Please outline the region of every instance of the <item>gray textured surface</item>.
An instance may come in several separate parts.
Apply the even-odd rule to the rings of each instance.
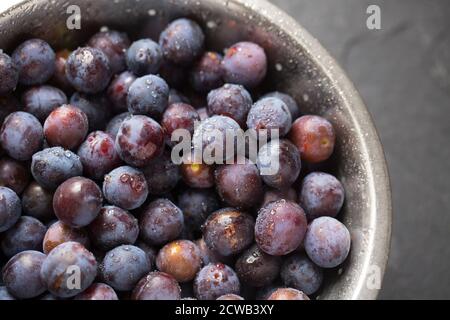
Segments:
[[[441,0],[270,0],[290,14],[315,36],[338,61],[348,74],[361,94],[372,114],[382,140],[389,166],[393,190],[394,222],[390,260],[380,298],[387,299],[439,299],[450,299],[450,193],[450,0]],[[366,28],[366,10],[369,4],[379,4],[381,8],[381,20],[382,30],[372,31]]]

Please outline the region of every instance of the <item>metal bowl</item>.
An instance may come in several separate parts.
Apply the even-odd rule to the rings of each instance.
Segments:
[[[255,41],[265,48],[270,61],[270,65],[265,86],[289,93],[298,101],[304,113],[312,113],[324,116],[334,124],[337,132],[337,148],[330,165],[334,172],[343,183],[346,190],[346,200],[341,216],[352,235],[352,250],[345,264],[336,270],[330,270],[319,299],[375,299],[378,293],[388,257],[391,229],[391,198],[388,174],[382,147],[370,116],[363,102],[350,81],[335,61],[314,38],[290,17],[266,1],[257,0],[83,0],[59,1],[29,0],[10,8],[0,16],[0,47],[8,51],[26,38],[39,37],[48,40],[55,48],[76,47],[103,26],[125,30],[133,37],[145,36],[155,38],[166,24],[172,19],[183,16],[191,17],[200,23],[205,30],[209,47],[218,50],[240,40]],[[69,16],[67,10],[69,5],[77,5],[81,10],[81,30],[67,30],[66,21]]]

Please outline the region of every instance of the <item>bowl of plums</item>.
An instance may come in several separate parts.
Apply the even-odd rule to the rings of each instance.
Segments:
[[[390,185],[383,151],[369,113],[346,75],[320,44],[289,16],[264,0],[96,0],[50,1],[32,0],[21,2],[0,15],[0,268],[0,300],[36,299],[41,300],[257,300],[375,299],[380,290],[389,250],[391,223]]]

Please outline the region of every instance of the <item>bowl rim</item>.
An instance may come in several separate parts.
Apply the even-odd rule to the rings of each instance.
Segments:
[[[295,19],[267,0],[223,0],[228,3],[232,3],[244,9],[253,11],[287,34],[301,46],[308,57],[323,73],[330,81],[333,86],[339,89],[339,95],[351,118],[353,123],[357,125],[355,129],[356,135],[362,137],[364,131],[364,136],[361,140],[363,157],[368,179],[369,192],[372,200],[371,207],[370,227],[372,231],[368,240],[367,251],[364,255],[362,271],[357,281],[351,284],[345,289],[352,294],[344,296],[350,299],[376,299],[381,288],[369,288],[365,284],[371,273],[370,266],[375,265],[379,267],[379,274],[383,280],[388,259],[391,239],[392,221],[392,206],[391,189],[387,163],[379,136],[372,118],[356,88],[342,68],[321,44],[299,23]],[[34,2],[36,0],[17,0],[0,13],[0,17],[13,16],[15,11],[22,10],[26,5]]]

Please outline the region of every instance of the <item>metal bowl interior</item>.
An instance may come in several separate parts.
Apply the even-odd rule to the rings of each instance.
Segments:
[[[332,122],[337,132],[337,148],[332,160],[327,164],[343,183],[346,190],[346,199],[341,218],[348,227],[352,236],[352,250],[344,266],[328,272],[326,281],[320,293],[319,299],[373,299],[377,296],[387,261],[389,248],[391,227],[391,200],[389,180],[382,147],[370,116],[357,92],[342,70],[318,42],[290,17],[266,1],[254,0],[81,0],[62,1],[31,0],[23,2],[0,15],[0,47],[8,52],[25,39],[32,37],[43,38],[56,48],[76,48],[102,26],[126,30],[133,38],[146,36],[155,39],[166,24],[174,18],[186,16],[194,19],[202,25],[206,33],[208,47],[220,50],[235,42],[242,40],[251,40],[263,46],[269,57],[270,65],[265,87],[286,92],[292,95],[300,105],[303,113],[312,113],[324,116]],[[68,30],[66,25],[68,5],[78,5],[81,10],[81,30]]]

